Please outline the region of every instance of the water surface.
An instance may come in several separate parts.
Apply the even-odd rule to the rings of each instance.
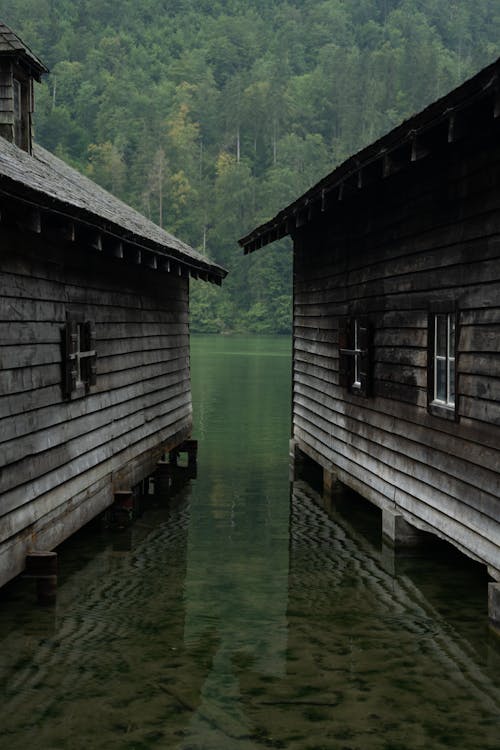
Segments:
[[[34,607],[31,585],[20,580],[3,592],[0,617],[1,748],[46,750],[91,748],[135,750],[254,750],[270,747],[300,750],[423,750],[447,748],[499,750],[500,744],[500,650],[486,624],[486,581],[482,569],[440,547],[397,559],[381,545],[379,513],[347,493],[325,510],[320,495],[301,479],[289,485],[288,448],[290,417],[290,340],[283,338],[193,336],[192,357],[195,436],[200,442],[198,476],[168,498],[161,490],[145,504],[142,515],[127,532],[113,533],[97,524],[68,541],[60,550],[61,576],[57,608],[47,611]]]

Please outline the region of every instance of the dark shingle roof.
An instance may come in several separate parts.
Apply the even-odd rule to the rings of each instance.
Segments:
[[[126,242],[130,242],[179,261],[190,268],[208,273],[211,278],[221,279],[226,275],[226,271],[163,229],[46,150],[35,144],[32,156],[0,137],[0,192],[26,200],[37,206],[63,214],[69,218],[81,221]]]
[[[25,152],[0,136],[0,195],[29,204],[33,207],[57,214],[70,221],[79,222],[88,229],[95,230],[140,249],[145,249],[149,255],[163,256],[168,270],[172,259],[180,267],[184,266],[195,276],[200,275],[218,283],[227,275],[225,270],[158,226],[55,156],[39,146],[33,144],[32,155]],[[31,75],[37,78],[48,70],[15,33],[0,21],[0,56],[19,55],[30,68]]]
[[[10,28],[0,21],[0,55],[18,53],[22,53],[39,81],[41,74],[49,72],[46,67],[18,37]]]
[[[376,141],[349,158],[293,202],[284,208],[271,219],[257,227],[238,241],[245,253],[249,253],[289,234],[294,229],[307,223],[315,216],[328,210],[329,197],[333,195],[333,202],[341,200],[343,188],[349,181],[357,185],[354,196],[364,187],[363,173],[370,170],[377,173],[379,179],[386,178],[384,161],[398,161],[398,153],[405,152],[401,168],[408,168],[413,162],[439,152],[456,139],[453,132],[455,120],[461,121],[464,129],[476,127],[478,134],[484,125],[480,120],[481,108],[486,109],[489,121],[500,118],[500,58],[461,85],[404,122]],[[434,150],[425,148],[425,143],[439,128],[445,134],[440,143]],[[419,141],[424,147],[418,154]],[[395,173],[389,169],[387,174]]]

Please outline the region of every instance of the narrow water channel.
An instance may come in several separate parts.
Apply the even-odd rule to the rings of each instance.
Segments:
[[[288,445],[290,426],[290,340],[282,338],[194,337],[192,344],[193,395],[195,407],[195,436],[200,442],[198,474],[167,499],[160,491],[149,499],[132,529],[114,534],[95,523],[60,548],[60,585],[56,610],[37,609],[29,582],[17,581],[2,592],[0,602],[0,748],[44,750],[257,750],[268,747],[295,750],[497,750],[500,746],[500,641],[489,633],[486,617],[486,581],[482,569],[440,547],[397,559],[381,544],[378,512],[347,493],[326,510],[314,489],[302,480],[289,484]]]

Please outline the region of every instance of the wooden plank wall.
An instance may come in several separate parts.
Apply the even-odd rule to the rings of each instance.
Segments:
[[[0,60],[0,131],[5,135],[10,135],[9,126],[11,130],[14,121],[13,104],[13,82],[12,65],[10,61],[8,62]]]
[[[188,279],[155,273],[73,249],[71,267],[59,250],[45,248],[41,239],[25,240],[21,249],[18,236],[1,227],[2,247],[0,270],[0,585],[23,567],[26,545],[51,548],[112,502],[114,490],[129,488],[153,470],[164,446],[177,444],[190,434],[192,413],[190,389],[188,308]],[[97,326],[97,384],[86,397],[67,402],[62,395],[62,358],[61,337],[68,309],[82,313]],[[38,260],[51,254],[51,263]]]
[[[480,154],[475,140],[443,147],[442,155],[422,161],[339,204],[320,222],[296,231],[294,263],[294,436],[299,446],[327,469],[335,468],[340,479],[383,508],[399,508],[410,522],[420,528],[434,531],[473,557],[487,563],[494,577],[500,578],[500,154],[496,128],[482,141]],[[430,302],[455,299],[459,309],[460,330],[458,356],[459,423],[450,422],[427,413],[427,318]],[[367,313],[374,327],[374,398],[356,397],[338,386],[338,316]]]

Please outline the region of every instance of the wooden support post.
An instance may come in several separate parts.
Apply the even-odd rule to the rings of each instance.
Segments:
[[[290,481],[292,482],[304,478],[305,468],[308,462],[308,459],[306,455],[298,446],[297,442],[292,438],[289,443],[290,447]]]
[[[197,464],[198,444],[197,440],[187,440],[184,444],[188,457],[188,468],[195,468]]]
[[[172,483],[172,474],[173,466],[165,460],[160,460],[157,464],[157,468],[155,474],[155,496],[158,498],[167,496],[170,490]]]
[[[323,468],[323,497],[327,497],[330,498],[334,495],[336,487],[338,483],[338,479],[336,474],[328,469]]]
[[[128,490],[124,491],[118,491],[114,493],[114,501],[109,513],[109,518],[111,525],[116,528],[124,528],[130,524],[133,519],[134,511],[134,496],[132,490]]]
[[[40,210],[36,209],[30,209],[32,210],[27,210],[23,220],[24,225],[32,232],[37,234],[41,234],[42,228],[42,221],[41,214]]]
[[[169,458],[170,456],[170,462],[172,466],[177,466],[180,453],[186,453],[188,457],[188,468],[193,469],[197,467],[197,462],[198,442],[195,440],[186,440],[178,446],[170,451]]]
[[[496,119],[500,117],[500,89],[496,89],[495,91],[494,98],[494,118]]]
[[[422,533],[405,520],[402,515],[390,510],[382,509],[382,532],[384,539],[391,545],[396,548],[416,546],[422,539]]]
[[[171,477],[172,469],[171,464],[164,460],[160,460],[157,464],[157,468],[156,473],[157,476],[162,478],[167,477]]]
[[[289,481],[292,482],[298,479],[296,465],[296,452],[297,450],[296,446],[296,442],[294,439],[290,439],[289,444]]]
[[[500,635],[500,583],[494,582],[488,584],[488,611],[490,624],[493,630]]]
[[[48,606],[55,604],[57,595],[57,553],[44,551],[33,551],[27,555],[24,577],[34,579],[36,583],[37,600],[40,605]]]
[[[103,245],[102,234],[99,232],[95,232],[91,234],[89,243],[91,247],[101,252],[103,249]]]

